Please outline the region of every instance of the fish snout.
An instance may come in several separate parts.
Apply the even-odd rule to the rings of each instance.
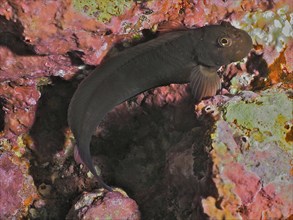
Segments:
[[[252,39],[251,39],[250,35],[246,32],[242,30],[238,30],[240,31],[238,32],[235,40],[236,44],[235,45],[235,60],[240,60],[247,56],[250,51],[253,47]]]

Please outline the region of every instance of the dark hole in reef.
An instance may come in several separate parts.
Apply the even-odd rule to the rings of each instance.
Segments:
[[[266,61],[263,57],[263,54],[258,54],[255,52],[251,52],[249,58],[248,56],[248,60],[246,64],[247,71],[250,73],[254,73],[254,71],[258,71],[259,73],[259,77],[267,77],[269,72],[269,70],[268,65]]]
[[[4,129],[4,121],[5,113],[3,109],[5,102],[5,100],[1,98],[0,99],[0,131],[3,131]]]
[[[106,170],[110,166],[108,174],[102,173],[111,180],[105,180],[108,184],[121,187],[128,193],[130,197],[137,201],[143,214],[144,219],[176,219],[175,215],[181,216],[183,220],[194,215],[198,217],[188,219],[208,219],[201,207],[201,198],[211,195],[215,197],[212,175],[208,175],[210,180],[200,188],[200,192],[197,191],[197,183],[194,179],[203,177],[207,168],[211,166],[206,164],[209,159],[204,147],[210,143],[210,135],[207,140],[201,138],[207,133],[206,129],[211,127],[206,120],[198,122],[194,116],[193,101],[188,98],[186,102],[175,106],[167,105],[163,107],[141,104],[137,112],[125,105],[126,112],[117,107],[118,113],[108,117],[104,122],[105,131],[97,137],[93,136],[91,152],[94,159],[100,156],[106,160],[105,165],[100,161]],[[39,103],[36,121],[31,133],[38,146],[46,149],[38,152],[42,157],[45,153],[51,164],[43,168],[35,166],[30,170],[36,184],[45,183],[52,184],[54,189],[58,189],[57,199],[54,199],[50,207],[49,201],[45,208],[51,216],[58,212],[59,219],[64,219],[73,200],[83,189],[70,188],[70,184],[74,185],[74,181],[81,183],[85,178],[88,182],[87,177],[82,178],[79,171],[72,173],[72,183],[66,185],[66,178],[57,178],[54,183],[50,182],[52,173],[57,170],[51,169],[55,161],[52,156],[58,151],[58,147],[63,147],[63,129],[67,127],[66,121],[68,104],[75,89],[73,85],[77,80],[67,82],[54,77],[52,85],[42,87],[42,97]],[[186,147],[190,147],[194,155],[191,164],[196,160],[198,165],[195,170],[194,176],[190,174],[193,179],[172,177],[166,169],[166,151],[173,147],[174,152],[180,154],[185,151]],[[188,202],[181,207],[176,206],[177,199],[185,198]],[[67,159],[58,175],[65,172],[67,163],[74,163]],[[194,135],[193,127],[198,127],[200,132]],[[197,148],[193,149],[193,143],[197,143]],[[86,185],[85,191],[92,189]],[[194,202],[194,196],[198,196],[198,200]],[[177,209],[170,211],[169,206]],[[195,203],[196,210],[191,206]],[[154,94],[147,92],[149,96]],[[66,189],[70,192],[65,193]]]
[[[151,30],[147,29],[143,29],[142,32],[143,37],[145,40],[146,41],[156,38],[159,34],[158,32],[154,32]]]
[[[22,25],[18,22],[14,22],[11,20],[9,21],[4,18],[6,17],[0,16],[0,45],[4,46],[8,48],[14,53],[18,55],[24,55],[22,56],[31,55],[36,55],[35,50],[34,52],[34,47],[28,44],[24,41],[24,37],[22,36],[23,30],[23,29]]]
[[[289,124],[285,124],[284,128],[287,130],[291,129],[290,128]]]
[[[201,123],[195,119],[193,107],[193,101],[189,100],[175,106],[167,105],[163,108],[149,105],[139,106],[135,109],[129,109],[125,106],[123,106],[127,111],[120,110],[123,108],[118,108],[116,112],[111,112],[105,119],[98,137],[93,136],[91,147],[93,157],[97,159],[102,158],[107,158],[105,167],[109,167],[103,171],[107,184],[122,187],[139,205],[143,219],[176,219],[176,215],[184,219],[207,219],[201,207],[201,197],[206,197],[209,195],[215,195],[215,191],[212,180],[203,186],[198,186],[197,180],[207,176],[207,167],[212,170],[208,163],[209,158],[205,150],[205,146],[210,143],[210,137],[204,138],[205,134],[210,134],[205,130],[210,127],[205,120]],[[186,149],[190,149],[190,152],[194,157],[191,162],[194,166],[194,175],[190,174],[190,178],[181,178],[179,174],[169,174],[169,167],[168,163],[170,156],[170,151],[181,156]],[[180,208],[176,207],[176,202],[183,200],[188,201],[183,205]],[[195,135],[191,130],[196,126],[200,126]],[[194,188],[200,188],[200,192],[196,193]],[[189,217],[197,214],[198,218],[191,218]],[[147,92],[146,96],[151,96],[151,92]],[[193,199],[200,194],[197,200]],[[184,161],[179,167],[184,166]],[[177,210],[171,210],[170,206]],[[176,161],[169,163],[176,164]],[[192,147],[195,142],[196,146]],[[195,211],[194,206],[197,207]]]
[[[107,29],[105,33],[105,35],[111,35],[113,33],[111,29]]]
[[[45,190],[48,185],[52,185],[54,196],[50,196],[49,199],[45,197],[41,198],[45,201],[45,205],[40,208],[36,207],[40,214],[40,219],[65,219],[66,214],[67,214],[73,200],[80,192],[75,188],[77,184],[75,180],[75,176],[63,176],[70,165],[74,164],[74,159],[70,157],[70,159],[66,160],[66,156],[61,154],[61,157],[56,157],[57,152],[63,149],[65,137],[64,136],[64,132],[67,127],[67,111],[70,100],[75,89],[75,83],[63,80],[57,77],[51,77],[52,81],[52,84],[44,86],[40,89],[42,94],[41,98],[38,103],[38,108],[36,114],[36,119],[34,124],[30,131],[30,135],[34,141],[33,155],[30,168],[30,174],[32,175],[35,185],[39,185],[41,190]],[[59,171],[56,173],[56,168]],[[52,178],[54,175],[54,181]]]
[[[67,110],[71,97],[73,93],[74,89],[71,83],[63,80],[57,77],[52,77],[52,84],[44,87],[41,90],[42,95],[38,103],[38,108],[36,114],[36,120],[33,126],[30,131],[30,133],[36,144],[36,153],[39,157],[39,159],[46,161],[51,161],[54,154],[58,151],[62,149],[64,141],[64,136],[63,134],[64,130],[67,126]]]
[[[247,138],[244,136],[240,139],[245,143],[247,142]]]
[[[83,52],[79,51],[71,51],[67,53],[71,61],[72,65],[76,66],[83,65],[84,65],[84,63],[81,58],[84,54]]]
[[[215,206],[219,209],[222,210],[222,208],[221,204],[223,200],[223,197],[222,196],[220,197],[216,200]]]

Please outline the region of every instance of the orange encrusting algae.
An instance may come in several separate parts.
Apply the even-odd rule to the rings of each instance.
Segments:
[[[287,61],[286,63],[285,51],[287,50],[287,46],[282,52],[281,50],[279,57],[276,59],[275,59],[274,63],[269,66],[269,77],[272,83],[275,84],[281,82],[287,87],[289,88],[293,88],[293,72],[289,72],[286,67]]]

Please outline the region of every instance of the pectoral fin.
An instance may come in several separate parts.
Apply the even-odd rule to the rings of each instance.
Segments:
[[[195,99],[199,101],[204,97],[214,96],[216,94],[217,90],[221,88],[221,85],[220,78],[217,74],[217,68],[213,67],[207,67],[200,65],[196,65],[192,70],[190,77],[190,85],[193,96],[194,95]]]

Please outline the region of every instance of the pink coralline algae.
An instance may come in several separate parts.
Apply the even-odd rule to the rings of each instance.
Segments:
[[[213,150],[210,152],[214,163],[213,167],[214,178],[221,199],[216,207],[216,199],[212,197],[203,200],[204,211],[212,218],[241,219],[285,219],[293,214],[293,202],[292,197],[293,193],[292,176],[292,140],[286,138],[292,131],[292,115],[290,109],[293,107],[289,97],[292,91],[274,87],[259,94],[251,92],[244,92],[238,96],[225,100],[215,97],[214,102],[204,101],[206,107],[201,107],[202,109],[211,108],[218,109],[216,100],[221,101],[220,106],[221,110],[217,110],[217,119],[215,131],[211,136],[213,140]]]
[[[264,85],[282,82],[285,88],[292,88],[292,17],[292,0],[265,1],[231,0],[224,1],[218,0],[193,1],[187,0],[166,0],[134,1],[122,0],[80,1],[76,0],[54,1],[0,0],[0,101],[4,114],[4,128],[0,135],[0,139],[7,138],[16,140],[18,136],[28,132],[34,123],[38,103],[41,96],[40,87],[49,83],[54,76],[67,80],[72,78],[91,65],[99,65],[112,47],[117,43],[130,41],[141,38],[143,29],[158,30],[161,22],[168,21],[180,22],[189,28],[218,23],[223,20],[229,21],[235,26],[249,32],[254,41],[257,54],[268,67],[269,78]],[[291,190],[287,174],[293,171],[288,169],[288,143],[292,141],[292,122],[284,122],[283,113],[275,119],[277,125],[283,125],[279,130],[274,125],[270,126],[275,130],[261,130],[260,127],[253,126],[246,130],[240,130],[246,126],[233,127],[234,120],[228,122],[221,117],[222,104],[231,100],[226,96],[217,96],[197,105],[195,113],[200,116],[205,112],[213,115],[216,122],[216,131],[212,134],[214,149],[211,155],[214,165],[213,170],[215,183],[223,202],[209,196],[203,202],[204,211],[212,218],[247,219],[286,218],[292,214],[292,203],[289,198]],[[31,204],[35,190],[26,168],[4,152],[0,157],[1,196],[0,218],[18,217],[25,213],[26,207]],[[69,216],[93,218],[99,212],[102,219],[108,217],[99,211],[116,211],[122,207],[114,206],[116,202],[134,211],[134,219],[140,218],[134,201],[117,192],[112,192],[97,198],[94,203],[77,210],[78,202],[72,209],[74,214]],[[148,95],[142,94],[137,97],[137,106],[143,102],[150,106],[158,106],[177,105],[189,96],[187,85],[171,85],[152,90]],[[221,92],[235,94],[242,89],[253,89],[254,76],[261,75],[256,63],[246,66],[244,62],[228,66],[226,74],[236,75],[230,83],[231,78],[222,84],[226,91]],[[63,128],[63,123],[51,138],[45,131],[38,140],[40,146],[46,146],[51,140],[55,141]],[[174,119],[172,126],[184,127],[191,119],[182,120],[182,108]],[[245,97],[237,96],[232,100],[239,102],[256,99],[259,95],[255,93],[245,93]],[[192,205],[192,196],[188,195],[188,201],[184,197],[177,199],[184,204]],[[55,161],[61,161],[68,156],[65,148],[64,153],[60,153]],[[183,166],[174,154],[174,165],[170,165],[171,170],[177,166]],[[120,114],[127,113],[132,109],[125,103],[126,108],[117,109]],[[180,168],[171,179],[180,182]],[[272,144],[264,145],[264,149],[254,148],[250,146],[259,146],[269,140]],[[142,124],[138,136],[148,134]],[[118,114],[114,121],[127,120]],[[185,194],[180,184],[178,197]],[[132,179],[126,179],[133,184],[132,191],[137,186]],[[241,136],[236,137],[234,131],[243,132]],[[181,157],[189,158],[190,150]],[[59,147],[63,144],[53,142],[55,147]],[[117,127],[124,127],[124,123],[117,123]],[[8,196],[14,203],[6,203]],[[47,113],[43,118],[53,117]],[[257,141],[255,145],[251,145],[251,140]],[[189,172],[193,163],[188,163]],[[247,58],[253,60],[253,53]],[[273,153],[283,159],[275,158]],[[239,111],[243,113],[242,108],[238,106]],[[120,213],[119,217],[128,216]],[[180,205],[175,207],[181,211]],[[56,120],[52,123],[57,124]]]
[[[260,10],[264,11],[272,9],[274,11],[287,1],[277,1],[273,4],[269,1],[218,1],[214,0],[208,1],[197,1],[175,0],[131,2],[127,1],[102,1],[98,4],[95,0],[82,2],[73,0],[59,1],[30,1],[0,0],[0,66],[0,82],[9,81],[14,81],[21,77],[25,79],[28,78],[36,81],[41,77],[58,76],[68,80],[77,72],[78,67],[72,60],[73,56],[79,60],[79,64],[98,65],[115,43],[139,37],[141,29],[151,29],[161,22],[166,21],[179,20],[189,27],[215,23],[224,19],[233,21],[237,24],[245,20],[245,16],[253,11]],[[34,114],[35,109],[31,107],[25,110]],[[33,124],[33,116],[28,118],[29,124]],[[247,24],[245,28],[250,30],[252,26]],[[20,130],[6,125],[11,130]],[[27,132],[26,128],[21,132]],[[15,105],[14,110],[18,111]],[[11,102],[8,98],[3,98]]]
[[[71,66],[72,65],[68,56],[60,56],[56,55],[44,56],[29,55],[25,56],[21,55],[17,55],[7,48],[0,45],[0,66],[1,64],[0,73],[0,82],[7,81],[7,80],[11,81],[15,81],[21,78],[30,78],[30,79],[43,77],[48,76],[59,76],[64,77],[65,71],[68,75],[73,74],[74,70],[77,69]]]
[[[8,153],[2,153],[0,156],[0,205],[0,219],[12,219],[12,217],[16,219],[20,219],[27,214],[28,208],[37,197],[38,197],[36,189],[34,186],[32,177],[28,173],[28,161],[24,160],[20,160],[19,158]]]
[[[80,219],[84,220],[97,219],[119,219],[140,220],[140,213],[137,206],[136,202],[128,197],[123,191],[119,190],[115,190],[114,192],[104,192],[102,191],[94,193],[95,192],[89,193],[85,192],[73,206],[65,219]]]
[[[177,104],[186,98],[186,96],[188,96],[187,90],[187,86],[185,85],[172,84],[169,86],[161,87],[154,89],[153,94],[153,96],[148,96],[145,101],[147,103],[151,105],[163,107],[163,106],[168,104],[175,105]]]
[[[5,121],[4,131],[1,135],[10,138],[16,135],[20,135],[28,131],[28,130],[32,125],[34,121],[36,108],[37,108],[37,102],[40,96],[40,93],[37,89],[34,81],[26,80],[26,81],[19,79],[18,84],[14,83],[2,83],[0,86],[0,96],[6,100],[4,104],[3,109],[5,113],[4,123]]]

